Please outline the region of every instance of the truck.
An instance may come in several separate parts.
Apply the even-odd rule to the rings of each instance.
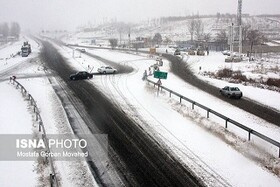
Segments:
[[[21,51],[22,57],[27,57],[31,52],[31,45],[27,42],[29,41],[25,41],[23,44],[22,48],[21,46]]]
[[[29,54],[29,48],[26,46],[22,46],[21,49],[21,53],[22,57],[27,57]]]

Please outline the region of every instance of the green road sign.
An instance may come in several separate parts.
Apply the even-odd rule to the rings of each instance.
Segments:
[[[167,79],[167,74],[169,73],[165,72],[155,71],[154,74],[154,78],[165,79]]]

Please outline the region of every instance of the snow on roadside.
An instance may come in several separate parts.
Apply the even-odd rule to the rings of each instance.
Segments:
[[[266,105],[275,109],[276,110],[280,111],[280,102],[276,102],[280,100],[280,93],[274,91],[258,88],[251,86],[245,86],[240,84],[228,83],[227,81],[210,78],[206,76],[202,76],[203,72],[216,72],[220,69],[227,68],[232,69],[235,71],[240,70],[244,74],[254,79],[261,77],[263,78],[267,77],[280,78],[279,71],[277,76],[275,73],[274,75],[267,73],[251,73],[255,71],[259,72],[262,67],[268,69],[272,69],[276,67],[280,67],[280,63],[276,61],[268,62],[263,62],[259,63],[255,62],[228,63],[224,63],[225,56],[220,53],[214,52],[210,52],[210,56],[189,56],[184,59],[186,62],[197,76],[197,77],[210,83],[217,87],[223,88],[225,85],[234,86],[238,86],[242,91],[244,96],[261,104]]]
[[[19,41],[17,41],[11,45],[9,45],[5,47],[0,50],[0,72],[5,71],[9,68],[11,69],[12,68],[23,62],[27,59],[29,59],[34,57],[37,55],[38,49],[34,48],[31,49],[34,50],[28,57],[23,58],[19,55],[16,55],[21,49],[22,46],[24,41],[28,41],[31,42],[32,46],[32,48],[34,44],[36,47],[35,42],[34,42],[29,39],[25,37],[21,37]]]
[[[20,79],[19,81],[28,91],[33,97],[36,101],[37,105],[39,108],[42,119],[45,126],[46,131],[47,135],[50,134],[63,134],[68,133],[73,134],[72,130],[62,105],[58,97],[54,91],[50,82],[47,77],[40,77],[38,78],[34,77],[25,79]],[[98,186],[92,175],[88,165],[87,165],[86,161],[54,161],[54,165],[57,170],[56,172],[60,181],[61,186]],[[24,69],[23,72],[27,74],[43,74],[45,70],[41,67],[40,69],[36,64],[27,69]],[[19,71],[18,73],[23,73]]]
[[[44,66],[37,57],[40,50],[40,45],[34,41],[28,38],[23,38],[23,39],[15,43],[0,50],[0,57],[7,58],[7,63],[3,63],[0,59],[0,67],[1,77],[4,80],[8,80],[10,75],[16,75],[18,80],[35,99],[40,110],[46,130],[47,134],[73,133],[70,126],[64,110],[59,99],[55,93],[46,75]],[[1,93],[0,94],[0,98],[2,106],[8,106],[0,108],[0,117],[1,121],[0,126],[0,134],[30,134],[34,133],[32,113],[29,112],[29,106],[18,90],[7,84],[8,81],[2,81],[0,84]],[[19,161],[17,162],[0,162],[1,171],[0,186],[22,186],[23,183],[26,186],[35,186],[42,185],[47,186],[49,183],[49,168],[42,167],[36,162],[31,162]],[[76,162],[72,161],[55,161],[54,163],[61,186],[98,186],[93,177],[89,168],[89,167],[85,161]],[[13,58],[9,56],[16,51],[20,50],[22,42],[28,40],[32,47],[32,53],[27,57],[17,56]],[[14,180],[14,178],[21,179],[19,180]],[[15,117],[14,112],[18,115]]]
[[[141,124],[144,129],[149,133],[158,138],[170,147],[170,151],[174,151],[182,160],[185,164],[190,166],[197,173],[204,177],[210,186],[219,185],[206,175],[210,174],[226,184],[224,179],[234,186],[278,186],[280,182],[279,178],[275,176],[251,160],[245,157],[220,139],[199,126],[196,122],[181,115],[176,110],[170,103],[171,101],[156,97],[156,92],[145,87],[145,83],[141,80],[142,74],[147,67],[154,63],[154,60],[144,59],[140,60],[138,56],[131,55],[114,51],[102,50],[89,50],[94,54],[110,60],[131,65],[136,68],[136,72],[127,75],[101,76],[96,76],[90,81],[106,93],[106,95],[114,101],[119,103],[121,107],[137,121],[137,118],[144,118],[149,125]],[[104,63],[90,58],[83,54],[81,58],[71,58],[72,50],[64,47],[60,51],[67,59],[73,67],[79,70],[86,70],[88,65],[98,67]],[[174,86],[179,89],[185,89],[186,84],[181,85],[176,83],[179,79],[172,75],[170,84],[175,84]],[[188,88],[187,92],[194,89]],[[168,64],[165,60],[163,64]],[[201,95],[199,96],[203,98],[205,96]],[[217,99],[212,102],[217,102]]]
[[[0,134],[32,134],[32,130],[33,124],[32,114],[28,110],[27,103],[22,96],[20,92],[16,89],[14,85],[11,85],[7,82],[2,82],[0,85],[0,102],[2,107],[0,107],[0,117],[1,121],[0,126]],[[39,176],[36,172],[36,163],[33,161],[1,161],[0,164],[0,186],[22,186],[23,183],[26,186],[38,186],[38,178]],[[13,180],[16,178],[18,180]]]

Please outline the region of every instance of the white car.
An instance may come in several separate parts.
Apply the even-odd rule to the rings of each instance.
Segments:
[[[221,53],[224,55],[230,56],[231,54],[229,50],[226,50]]]
[[[240,99],[243,95],[239,88],[238,87],[234,87],[226,86],[224,88],[220,89],[220,92],[221,94],[226,96],[230,98],[236,98]]]
[[[99,70],[96,70],[100,73],[107,74],[112,74],[113,72],[113,74],[117,72],[117,70],[116,69],[109,66],[103,66],[97,69]]]

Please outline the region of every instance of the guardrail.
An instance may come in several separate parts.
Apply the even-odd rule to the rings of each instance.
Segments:
[[[199,103],[180,94],[159,84],[148,79],[147,80],[148,83],[152,83],[154,86],[155,88],[156,86],[158,87],[158,91],[161,90],[165,90],[169,92],[169,97],[173,96],[172,95],[172,94],[178,96],[180,99],[180,104],[182,101],[182,99],[191,103],[192,105],[192,109],[194,109],[194,106],[197,106],[203,109],[207,112],[207,118],[209,118],[210,113],[214,114],[215,115],[224,120],[225,120],[225,128],[227,129],[229,123],[230,123],[248,132],[248,138],[249,142],[251,139],[251,135],[254,135],[260,138],[265,141],[270,143],[275,146],[278,147],[279,151],[278,159],[279,157],[280,159],[280,143],[252,129],[234,120],[207,107]]]
[[[178,96],[180,99],[180,103],[182,102],[182,98],[183,99],[191,103],[192,103],[192,108],[193,110],[195,105],[207,111],[207,118],[209,118],[210,113],[211,113],[225,120],[225,128],[229,127],[228,126],[228,123],[230,123],[248,132],[248,138],[249,142],[251,140],[251,136],[252,134],[262,139],[263,140],[268,142],[272,144],[277,147],[278,147],[279,151],[278,157],[280,158],[280,143],[248,127],[234,120],[230,119],[230,118],[219,113],[205,106],[182,95],[163,86],[159,85],[155,82],[151,81],[152,80],[147,79],[147,81],[153,84],[158,86],[158,89],[163,89],[169,92],[169,96],[171,97],[171,94]],[[96,47],[84,46],[79,46],[80,47],[95,48],[104,49],[101,47]],[[128,49],[118,49],[116,50],[128,51]],[[144,53],[150,53],[147,51],[140,51]],[[78,45],[70,45],[72,46],[76,46]],[[106,49],[108,48],[103,48]]]
[[[42,130],[42,138],[47,148],[47,152],[49,153],[51,152],[49,147],[46,133],[44,125],[41,117],[40,112],[37,106],[36,102],[32,96],[27,91],[24,87],[25,86],[21,85],[18,81],[16,81],[15,77],[10,77],[10,82],[14,85],[16,85],[16,89],[21,89],[21,91],[22,95],[28,99],[28,102],[29,100],[32,107],[33,105],[33,111],[35,115],[36,121],[40,122],[38,127],[40,133]],[[53,187],[59,187],[59,186],[55,171],[52,158],[50,157],[45,157],[47,163],[49,158],[50,168],[51,166],[50,182],[50,186]]]

